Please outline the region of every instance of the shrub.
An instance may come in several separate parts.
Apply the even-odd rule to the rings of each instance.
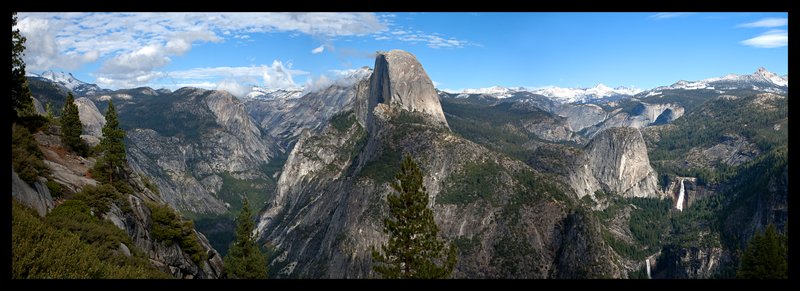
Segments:
[[[62,197],[64,193],[61,184],[52,180],[47,180],[46,185],[49,190],[51,193],[51,195],[54,199]]]
[[[191,256],[192,260],[198,264],[206,259],[205,249],[201,246],[194,232],[194,224],[190,221],[182,221],[178,215],[167,205],[161,205],[153,203],[147,203],[148,208],[151,210],[151,215],[153,222],[151,232],[154,239],[164,242],[170,245],[174,243],[178,243],[182,250]]]
[[[37,176],[45,176],[49,173],[43,162],[43,154],[39,149],[35,140],[28,130],[24,127],[16,125],[12,125],[12,167],[19,175],[22,180],[30,184],[34,183]]]

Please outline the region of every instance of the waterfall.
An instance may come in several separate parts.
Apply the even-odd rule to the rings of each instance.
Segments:
[[[651,275],[650,262],[648,257],[646,260],[646,264],[647,278],[650,279],[651,279]]]
[[[678,199],[676,206],[676,208],[680,211],[682,211],[685,192],[684,185],[684,179],[681,179],[681,186]]]

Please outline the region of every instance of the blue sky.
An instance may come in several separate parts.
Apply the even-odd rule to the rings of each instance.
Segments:
[[[590,87],[600,83],[613,87],[626,86],[644,89],[671,84],[681,79],[696,80],[728,74],[751,74],[760,66],[780,75],[788,74],[788,13],[298,13],[136,13],[132,14],[110,13],[20,13],[17,26],[28,39],[25,60],[29,72],[38,73],[48,70],[72,72],[78,79],[112,89],[140,86],[175,88],[190,86],[228,90],[237,95],[245,94],[251,85],[270,87],[321,87],[352,70],[374,64],[374,52],[380,50],[403,49],[416,55],[438,88],[454,90],[495,86],[558,87]]]

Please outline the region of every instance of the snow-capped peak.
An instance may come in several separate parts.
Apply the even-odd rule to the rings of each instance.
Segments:
[[[778,86],[788,86],[788,79],[785,79],[772,72],[768,71],[765,68],[761,67],[752,75],[756,76],[759,76],[764,79]]]
[[[257,86],[253,86],[250,93],[246,94],[245,98],[260,99],[266,100],[279,99],[286,99],[299,98],[304,90],[303,88],[281,88],[277,89],[271,88],[265,88]]]
[[[635,88],[620,87],[614,88],[609,87],[601,83],[600,83],[590,88],[564,88],[552,86],[542,87],[534,89],[531,92],[549,97],[558,101],[567,103],[583,101],[620,95],[634,95],[642,91],[642,90]]]
[[[498,97],[503,96],[508,94],[512,91],[511,89],[499,86],[493,86],[491,87],[485,88],[469,89],[465,89],[461,92],[459,93],[466,94],[476,94],[497,95]]]
[[[78,80],[70,73],[61,72],[47,71],[38,76],[49,80],[62,85],[70,90],[74,90],[78,86],[86,84],[85,82]]]

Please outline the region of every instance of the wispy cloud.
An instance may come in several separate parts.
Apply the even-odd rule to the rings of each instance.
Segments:
[[[736,27],[745,27],[749,28],[764,27],[768,28],[785,26],[788,25],[788,18],[766,18],[753,22],[740,24]]]
[[[758,36],[740,42],[745,45],[760,48],[774,48],[788,46],[788,31],[784,30],[771,30],[761,34]]]
[[[691,15],[696,13],[684,12],[671,12],[667,13],[657,13],[650,16],[650,18],[657,19],[657,20],[674,18],[679,17],[683,17]]]
[[[313,54],[318,54],[323,52],[325,48],[324,45],[320,45],[319,47],[315,48],[310,52]]]
[[[478,45],[469,41],[456,39],[455,37],[443,37],[443,35],[439,33],[428,33],[418,30],[414,31],[404,30],[395,30],[388,33],[380,34],[373,39],[378,40],[396,40],[406,42],[413,44],[424,44],[431,48],[462,48],[468,45]]]

